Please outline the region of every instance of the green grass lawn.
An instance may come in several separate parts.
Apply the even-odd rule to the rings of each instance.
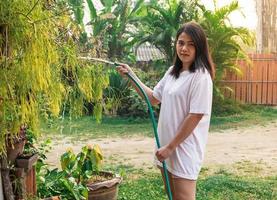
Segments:
[[[269,178],[259,179],[243,177],[238,177],[230,175],[216,174],[205,178],[198,179],[197,190],[197,200],[272,200],[277,199],[277,177],[273,177]],[[163,186],[161,179],[160,174],[152,174],[145,174],[141,177],[135,180],[128,180],[124,181],[120,187],[119,192],[119,200],[158,200],[167,199],[164,191]]]
[[[241,176],[228,170],[219,169],[219,170],[207,175],[205,171],[210,169],[204,169],[200,174],[197,184],[197,200],[273,200],[277,199],[277,176],[261,177],[258,175],[245,175]],[[161,176],[157,171],[147,172],[125,166],[126,171],[123,176],[123,181],[119,189],[119,200],[167,200],[162,181]],[[120,169],[125,168],[122,165]]]
[[[211,130],[219,130],[231,128],[246,127],[248,127],[254,125],[265,125],[269,123],[270,122],[277,120],[277,109],[272,107],[258,106],[245,106],[244,110],[238,113],[238,114],[227,115],[225,114],[221,116],[213,115],[212,114],[211,123]]]
[[[50,125],[52,126],[42,125],[42,132],[46,133],[60,134],[64,134],[68,136],[88,136],[91,138],[95,138],[112,137],[116,136],[119,137],[123,137],[139,135],[144,136],[152,136],[152,129],[150,121],[144,119],[132,120],[125,118],[104,118],[100,124],[96,122],[94,118],[89,116],[85,116],[74,120],[70,120],[66,119],[64,121],[60,120],[57,120]]]
[[[68,120],[68,118],[61,120],[57,120],[51,123],[51,126],[44,124],[42,128],[43,135],[49,135],[49,133],[57,134],[61,133],[70,136],[88,136],[91,138],[112,137],[116,136],[121,137],[128,137],[137,135],[144,136],[153,137],[153,130],[152,125],[150,119],[139,119],[117,118],[104,118],[99,125],[93,118],[94,117],[86,116],[78,119],[72,120]],[[272,121],[277,120],[277,110],[270,107],[252,106],[248,106],[244,111],[237,114],[217,116],[216,115],[212,115],[210,131],[223,130],[223,129],[243,127],[248,127],[254,125],[264,125]]]

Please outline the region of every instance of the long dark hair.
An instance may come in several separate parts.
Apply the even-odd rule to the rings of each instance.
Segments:
[[[174,59],[174,65],[172,71],[169,73],[172,75],[176,78],[178,78],[180,74],[182,67],[182,62],[178,56],[176,50],[176,44],[179,37],[182,33],[185,33],[191,37],[196,49],[195,59],[194,61],[189,68],[189,72],[194,72],[198,69],[202,69],[206,68],[210,74],[212,79],[214,78],[214,65],[208,49],[208,44],[205,33],[200,25],[194,22],[188,22],[183,25],[178,31],[176,35],[174,46],[175,47],[174,54],[175,54]]]

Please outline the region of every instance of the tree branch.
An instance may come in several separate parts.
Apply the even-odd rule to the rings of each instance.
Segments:
[[[68,11],[70,11],[70,9],[65,9],[67,10],[64,10],[60,12],[55,15],[53,15],[49,17],[37,20],[32,23],[38,23],[42,21],[48,20],[59,16],[64,13]]]
[[[37,5],[38,4],[40,0],[37,0],[37,1],[34,5],[26,15],[26,17],[30,14]]]

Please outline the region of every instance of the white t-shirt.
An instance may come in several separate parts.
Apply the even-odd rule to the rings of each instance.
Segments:
[[[200,113],[204,115],[194,130],[176,149],[166,161],[168,171],[174,175],[185,179],[196,180],[199,174],[203,160],[205,148],[207,142],[208,132],[210,121],[212,102],[212,81],[210,75],[207,70],[198,70],[193,73],[186,71],[181,72],[178,79],[174,78],[170,73],[172,68],[171,66],[164,76],[154,88],[153,93],[154,97],[161,102],[161,106],[158,124],[158,133],[161,146],[163,146],[171,142],[176,134],[178,129],[186,117],[190,113]],[[160,166],[162,165],[155,157],[155,163]]]

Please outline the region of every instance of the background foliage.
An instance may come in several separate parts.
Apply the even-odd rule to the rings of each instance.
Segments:
[[[172,62],[175,36],[177,29],[182,23],[193,20],[199,22],[206,31],[213,59],[216,65],[215,94],[215,103],[223,96],[221,88],[225,88],[221,83],[226,70],[230,70],[241,73],[235,61],[240,58],[247,59],[247,55],[241,45],[253,45],[253,36],[247,29],[234,27],[229,23],[228,18],[231,13],[239,9],[237,1],[214,11],[207,10],[197,1],[162,1],[152,0],[146,3],[142,0],[133,2],[122,0],[108,0],[102,1],[103,8],[98,11],[92,0],[71,1],[61,0],[55,2],[49,1],[31,1],[15,0],[2,3],[0,22],[1,29],[0,90],[0,104],[1,144],[3,144],[7,133],[17,135],[20,126],[26,124],[36,132],[40,116],[48,119],[53,117],[69,115],[70,118],[92,112],[98,121],[101,119],[103,110],[106,115],[116,115],[138,117],[147,117],[147,111],[144,102],[133,90],[128,87],[128,83],[120,78],[113,70],[105,70],[106,66],[79,60],[78,56],[89,56],[114,60],[125,61],[134,67],[141,79],[151,87],[155,86],[165,71]],[[153,62],[142,68],[139,63],[135,63],[135,49],[145,42],[150,43],[164,53],[166,59]],[[89,24],[84,24],[84,2],[88,5],[90,20]],[[5,150],[3,145],[0,151]],[[108,88],[109,80],[111,84]],[[225,103],[224,99],[221,103]]]
[[[0,139],[0,155],[5,151],[5,141],[8,133],[12,137],[17,135],[21,126],[26,125],[35,132],[38,132],[39,119],[41,115],[46,119],[50,117],[58,117],[66,104],[70,107],[68,109],[71,116],[81,115],[84,101],[94,102],[95,106],[94,113],[97,119],[100,120],[102,111],[102,89],[108,85],[108,78],[100,66],[85,63],[78,60],[81,49],[80,39],[82,34],[82,29],[75,23],[71,21],[70,8],[64,1],[57,1],[60,3],[30,0],[32,1],[15,0],[2,2],[0,6],[1,47],[0,58]],[[94,54],[94,49],[91,49],[91,53]]]

